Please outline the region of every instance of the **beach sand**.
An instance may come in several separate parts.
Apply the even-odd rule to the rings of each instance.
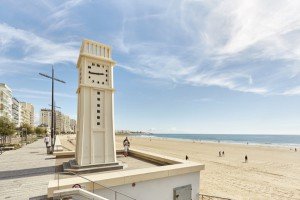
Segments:
[[[131,148],[149,151],[178,158],[184,159],[187,154],[190,160],[205,164],[205,170],[201,172],[200,193],[205,194],[236,199],[276,199],[280,200],[285,199],[300,199],[300,152],[295,152],[288,148],[261,146],[218,143],[183,141],[168,139],[152,138],[151,140],[148,138],[129,137],[131,144]],[[122,149],[122,142],[125,136],[116,136],[116,143],[117,149]],[[225,156],[219,158],[219,151],[225,151]],[[248,155],[248,163],[244,163],[244,156]],[[68,150],[75,144],[74,140],[71,145],[68,142]]]
[[[184,159],[187,154],[190,160],[205,164],[205,170],[201,172],[200,193],[205,194],[236,199],[300,199],[300,151],[296,152],[287,148],[260,146],[244,145],[220,143],[210,143],[187,141],[182,141],[171,139],[153,139],[145,138],[129,137],[132,148],[140,149]],[[125,138],[117,135],[117,148],[122,148],[121,141]],[[219,157],[219,151],[225,151],[225,157]],[[244,163],[244,156],[248,155],[248,163]]]

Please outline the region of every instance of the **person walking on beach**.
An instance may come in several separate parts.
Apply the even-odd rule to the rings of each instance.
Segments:
[[[223,150],[222,155],[223,156],[225,156],[225,152]]]
[[[223,156],[221,155],[221,151],[219,151],[219,157]]]
[[[187,154],[186,156],[186,160],[189,160],[189,158]]]
[[[130,143],[127,137],[126,137],[124,141],[123,140],[124,152],[124,156],[127,157],[128,156],[129,146],[130,148]]]
[[[129,141],[127,136],[123,141],[123,146],[124,144],[125,141]]]
[[[248,158],[246,154],[245,156],[245,163],[249,162],[248,161]]]

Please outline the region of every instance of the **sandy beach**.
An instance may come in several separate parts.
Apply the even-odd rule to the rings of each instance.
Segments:
[[[202,172],[200,189],[201,193],[206,194],[237,199],[300,199],[300,152],[295,152],[287,148],[281,148],[261,146],[241,145],[233,144],[193,142],[191,141],[181,141],[169,139],[153,139],[145,138],[129,137],[131,142],[131,147],[143,150],[147,150],[158,153],[184,159],[187,154],[190,160],[199,162],[205,164],[205,170]],[[117,144],[117,148],[122,148],[121,142],[124,137],[116,136]],[[218,151],[225,151],[225,157],[219,157]],[[248,163],[244,163],[244,156],[248,154]]]
[[[190,160],[205,164],[205,170],[201,172],[201,178],[200,189],[201,193],[211,195],[236,199],[300,199],[300,151],[296,152],[287,148],[262,146],[244,145],[222,143],[211,143],[187,141],[182,141],[170,139],[154,139],[133,137],[129,137],[132,148],[149,151],[183,159],[187,154]],[[69,149],[73,149],[75,142],[72,136],[68,136],[70,141],[70,137],[73,142],[66,142],[62,140],[62,144]],[[116,140],[117,149],[122,149],[122,141],[125,136],[117,136]],[[225,156],[219,157],[219,151],[225,151]],[[244,162],[244,155],[248,155],[248,163]]]

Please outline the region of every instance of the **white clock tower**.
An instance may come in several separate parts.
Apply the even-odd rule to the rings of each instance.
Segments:
[[[78,97],[78,107],[76,147],[76,152],[75,157],[78,165],[83,166],[103,164],[116,163],[115,139],[114,128],[114,99],[113,76],[113,68],[116,63],[111,59],[111,49],[109,46],[90,40],[83,40],[77,65],[79,76],[79,83],[77,91]]]

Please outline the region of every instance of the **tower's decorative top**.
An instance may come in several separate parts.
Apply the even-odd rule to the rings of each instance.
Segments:
[[[107,45],[94,41],[86,39],[84,39],[81,46],[80,51],[80,55],[81,55],[96,57],[101,58],[105,60],[112,61],[110,62],[116,63],[112,60],[111,55],[111,47]],[[79,60],[80,58],[80,56],[79,55]]]

